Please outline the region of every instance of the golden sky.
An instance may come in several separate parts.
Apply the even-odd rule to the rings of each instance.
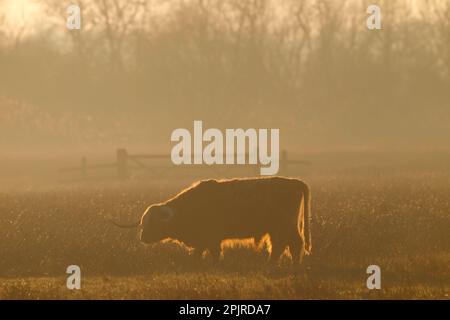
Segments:
[[[4,0],[0,2],[0,3],[4,3],[0,9],[2,12],[5,19],[4,23],[4,27],[11,29],[20,28],[24,26],[31,26],[36,25],[40,18],[42,18],[40,8],[40,4],[33,0]]]

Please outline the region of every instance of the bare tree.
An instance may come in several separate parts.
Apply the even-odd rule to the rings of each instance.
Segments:
[[[8,21],[6,11],[6,3],[4,0],[0,0],[0,41],[3,41],[0,44],[8,44],[9,48],[13,50],[18,48],[22,42],[27,31],[28,31],[29,26],[28,22],[24,16],[19,21],[15,21],[14,26]]]
[[[432,31],[433,36],[430,38],[436,40],[431,44],[436,52],[438,62],[443,68],[445,76],[450,80],[450,0],[437,1],[435,0],[426,0],[426,7],[422,7],[422,14],[425,19],[431,20],[433,24]]]

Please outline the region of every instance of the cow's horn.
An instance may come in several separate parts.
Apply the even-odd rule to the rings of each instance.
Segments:
[[[113,220],[109,220],[109,222],[110,222],[116,226],[120,228],[125,228],[129,229],[138,227],[141,224],[140,221],[134,222],[136,223],[128,224],[121,224],[114,221]]]
[[[173,218],[174,212],[175,211],[171,208],[167,206],[161,206],[161,211],[163,212],[162,219],[164,222],[168,222],[169,221]]]

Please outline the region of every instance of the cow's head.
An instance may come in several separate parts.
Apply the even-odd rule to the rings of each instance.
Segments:
[[[141,231],[140,240],[145,243],[153,243],[158,242],[166,238],[170,237],[170,228],[171,224],[174,214],[174,210],[166,205],[151,205],[145,212],[142,217],[140,225],[141,227]]]

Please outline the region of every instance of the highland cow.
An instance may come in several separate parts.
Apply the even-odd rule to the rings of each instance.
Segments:
[[[235,239],[252,238],[257,241],[269,233],[272,246],[271,259],[277,259],[288,245],[294,262],[301,263],[303,256],[311,253],[311,212],[310,208],[311,198],[310,190],[307,184],[297,179],[277,177],[222,180],[205,180],[196,183],[165,202],[152,205],[146,210],[140,221],[130,226],[126,226],[115,223],[118,227],[141,227],[141,241],[145,243],[155,243],[167,238],[177,239],[188,246],[193,247],[200,252],[207,250],[214,256],[220,256],[221,241],[228,239]]]

